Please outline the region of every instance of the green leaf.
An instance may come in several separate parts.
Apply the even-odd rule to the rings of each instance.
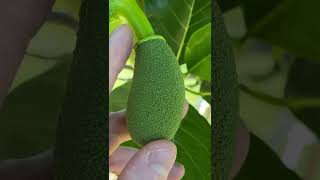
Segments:
[[[175,54],[179,60],[184,58],[183,54],[184,54],[183,49],[186,45],[186,43],[191,35],[199,28],[211,21],[211,0],[173,0],[167,1],[149,0],[145,0],[144,8],[149,20],[157,33],[161,35],[165,38]]]
[[[191,106],[189,106],[189,110],[185,118],[183,119],[179,129],[173,141],[177,147],[177,161],[183,164],[185,168],[185,176],[182,178],[185,180],[211,179],[211,130],[210,126],[206,120]],[[137,148],[139,147],[132,141],[129,141],[122,144],[123,146],[127,146]]]
[[[206,119],[201,116],[192,106],[189,106],[189,110],[186,116],[182,121],[181,125],[174,139],[174,143],[176,144],[178,153],[177,156],[177,161],[182,163],[185,168],[185,175],[183,179],[187,180],[210,179],[211,177],[211,128]]]
[[[296,173],[290,170],[284,165],[280,159],[264,142],[254,135],[250,133],[250,148],[246,159],[243,165],[240,170],[239,174],[233,180],[266,180],[277,179],[296,180],[300,180]]]
[[[320,53],[318,43],[320,40],[320,24],[318,23],[320,1],[316,0],[308,0],[304,1],[298,0],[279,0],[259,1],[259,4],[254,0],[242,0],[242,6],[244,10],[246,22],[248,27],[248,36],[254,36],[267,41],[282,48],[283,48],[297,56],[302,57],[306,57],[310,59],[320,59]]]
[[[139,145],[134,142],[135,141],[130,140],[128,141],[127,141],[121,144],[121,146],[131,147],[136,148],[138,149],[139,147]]]
[[[207,24],[211,22],[211,0],[195,0],[194,9],[192,13],[192,16],[190,21],[189,28],[186,35],[185,42],[183,45],[182,49],[182,53],[185,54],[187,43],[192,35],[199,29],[203,27]],[[179,60],[179,62],[184,62],[184,56],[181,56]]]
[[[191,19],[189,25],[188,31],[186,35],[185,42],[188,42],[191,36],[199,29],[203,27],[209,23],[211,23],[212,16],[211,12],[212,10],[211,5],[212,7],[211,0],[195,0],[193,10]]]
[[[137,2],[141,9],[144,9],[144,1],[146,0],[137,0]]]
[[[210,81],[211,79],[211,54],[209,54],[198,62],[190,71],[190,73],[197,75],[201,78],[201,79]]]
[[[63,100],[66,78],[68,71],[68,63],[64,63],[56,66],[50,70],[23,83],[13,90],[7,97],[4,102],[0,111],[1,126],[0,127],[0,159],[15,158],[20,158],[36,154],[48,149],[54,143],[55,137],[55,129],[59,110]]]
[[[197,75],[201,78],[205,80],[211,80],[211,23],[209,23],[197,30],[190,38],[186,48],[185,55],[185,61],[186,63],[190,73]]]
[[[122,110],[126,108],[127,106],[127,100],[128,98],[131,85],[132,80],[131,82],[131,80],[126,83],[118,87],[112,91],[109,97],[109,110],[110,112],[114,112]]]
[[[195,0],[173,0],[167,1],[149,0],[145,1],[144,9],[146,14],[156,33],[161,35],[165,38],[175,54],[179,58],[181,51],[181,45],[183,45],[186,32],[190,21],[191,15]]]
[[[289,72],[285,92],[286,97],[291,98],[295,98],[306,97],[311,98],[316,97],[320,97],[320,87],[319,83],[316,83],[315,78],[320,76],[320,63],[316,62],[308,61],[300,59],[297,59],[292,65]],[[308,107],[297,109],[291,109],[294,115],[300,120],[310,129],[315,133],[317,137],[320,137],[320,107],[318,106],[316,107]]]

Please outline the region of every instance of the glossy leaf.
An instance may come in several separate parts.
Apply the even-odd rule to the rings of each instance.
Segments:
[[[209,23],[197,30],[190,38],[186,48],[185,55],[185,61],[187,64],[188,69],[190,73],[197,75],[201,78],[205,80],[210,80],[211,78],[211,23]]]
[[[201,116],[192,106],[189,106],[189,110],[186,116],[182,121],[182,123],[175,137],[174,141],[177,147],[178,154],[177,155],[177,161],[182,163],[185,168],[185,175],[183,179],[187,180],[210,179],[211,177],[211,128],[206,119]]]
[[[190,71],[190,73],[197,75],[198,75],[201,79],[209,81],[211,80],[211,54],[209,54],[198,62]]]
[[[191,35],[199,28],[211,21],[211,0],[167,0],[163,1],[155,0],[145,0],[144,9],[152,25],[157,33],[164,36],[171,48],[172,48],[178,59],[184,58],[183,54],[183,49],[186,45],[186,43]]]
[[[179,57],[181,52],[181,46],[183,45],[186,31],[187,31],[192,11],[195,0],[166,0],[162,1],[156,0],[147,0],[145,2],[144,9],[146,14],[156,33],[161,35],[165,38],[175,54]]]
[[[211,10],[212,3],[211,5],[211,0],[196,0],[194,5],[194,9],[192,13],[192,16],[190,21],[189,28],[186,35],[185,42],[182,49],[182,53],[184,53],[185,54],[187,43],[193,34],[200,29],[211,23],[212,15]],[[179,60],[180,62],[184,62],[184,56],[181,56]]]

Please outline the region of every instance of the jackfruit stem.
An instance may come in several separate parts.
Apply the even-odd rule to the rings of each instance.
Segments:
[[[135,46],[138,46],[143,43],[148,41],[156,39],[160,39],[166,41],[164,37],[160,35],[153,35],[149,36],[138,41]]]
[[[155,34],[153,29],[150,23],[142,10],[137,3],[136,0],[109,0],[110,4],[109,9],[109,18],[114,17],[124,18],[129,24],[133,29],[137,37],[138,41],[142,39],[146,38]]]

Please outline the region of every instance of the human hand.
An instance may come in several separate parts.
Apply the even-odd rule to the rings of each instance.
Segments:
[[[109,170],[119,176],[118,179],[123,180],[152,180],[178,180],[182,178],[184,174],[184,167],[175,161],[177,152],[176,147],[171,141],[165,140],[159,140],[151,142],[146,145],[139,150],[127,147],[119,147],[120,144],[131,139],[127,127],[125,111],[113,112],[109,114]],[[119,73],[123,68],[130,54],[132,47],[132,33],[128,26],[124,25],[114,31],[111,36],[109,42],[109,95]],[[187,103],[184,109],[184,115],[186,114],[188,107]]]
[[[6,95],[22,60],[28,43],[44,22],[53,5],[54,0],[16,0],[6,1],[0,1],[0,63],[0,108],[2,101]],[[116,112],[110,114],[110,130],[112,127],[112,131],[113,136],[109,136],[109,157],[110,170],[121,176],[120,179],[131,179],[136,175],[138,179],[141,179],[139,175],[145,175],[141,178],[151,179],[155,176],[164,179],[167,174],[168,179],[179,179],[184,173],[184,169],[182,165],[174,164],[176,156],[176,148],[174,144],[169,141],[161,140],[153,142],[143,147],[140,151],[130,148],[118,147],[123,142],[130,139],[129,135],[126,128],[125,112]],[[0,162],[0,179],[21,179],[38,180],[36,179],[46,180],[53,179],[52,166],[52,151],[48,152],[21,160],[10,160]],[[111,91],[113,85],[116,79],[116,75],[120,72],[124,65],[132,47],[132,35],[130,29],[123,27],[127,30],[120,30],[125,36],[119,35],[110,40],[109,45],[114,45],[110,52],[110,57],[113,57],[109,67],[109,90]],[[153,156],[153,152],[160,152],[155,150],[160,148],[167,150],[167,156],[160,159],[165,161],[157,162],[166,165],[162,168],[156,165],[154,169],[142,159],[148,154]],[[232,177],[239,170],[247,152],[248,142],[248,134],[246,129],[242,128],[239,132],[246,140],[246,146],[241,143],[237,146],[245,147],[236,157],[237,163],[233,170]],[[166,175],[161,176],[158,172],[162,173]],[[155,158],[159,159],[160,155]]]

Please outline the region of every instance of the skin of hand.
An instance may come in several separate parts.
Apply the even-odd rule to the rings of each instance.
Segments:
[[[110,171],[114,172],[119,175],[120,180],[133,179],[131,178],[141,179],[140,177],[147,179],[167,179],[171,180],[178,179],[184,175],[184,167],[180,164],[174,162],[176,157],[176,147],[172,142],[164,140],[155,141],[146,145],[140,150],[124,147],[118,147],[121,143],[130,139],[126,126],[125,111],[110,113],[109,125],[113,131],[109,133],[109,159]],[[17,71],[29,42],[44,22],[54,3],[54,0],[4,0],[0,2],[0,70],[0,109],[2,102],[6,96]],[[4,160],[0,161],[0,179],[21,180],[53,180],[52,163],[53,156],[51,150],[24,159]],[[132,47],[132,33],[128,27],[123,26],[114,32],[112,37],[109,41],[109,45],[114,47],[108,50],[112,59],[109,64],[109,88],[110,92],[118,74],[124,66]],[[238,129],[237,138],[237,152],[235,158],[235,165],[232,170],[230,177],[233,177],[239,170],[245,158],[249,146],[248,131],[243,125]],[[187,104],[184,111],[187,112]]]
[[[159,140],[148,143],[139,150],[127,147],[121,147],[120,144],[131,139],[127,129],[125,111],[121,111],[119,112],[111,112],[109,115],[109,165],[110,171],[118,175],[118,180],[178,180],[182,178],[184,174],[184,166],[176,162],[175,162],[177,150],[175,145],[171,141],[165,140]],[[133,33],[127,25],[122,25],[113,32],[109,40],[109,95],[119,73],[123,68],[132,50]],[[184,109],[184,117],[188,109],[187,102]]]

